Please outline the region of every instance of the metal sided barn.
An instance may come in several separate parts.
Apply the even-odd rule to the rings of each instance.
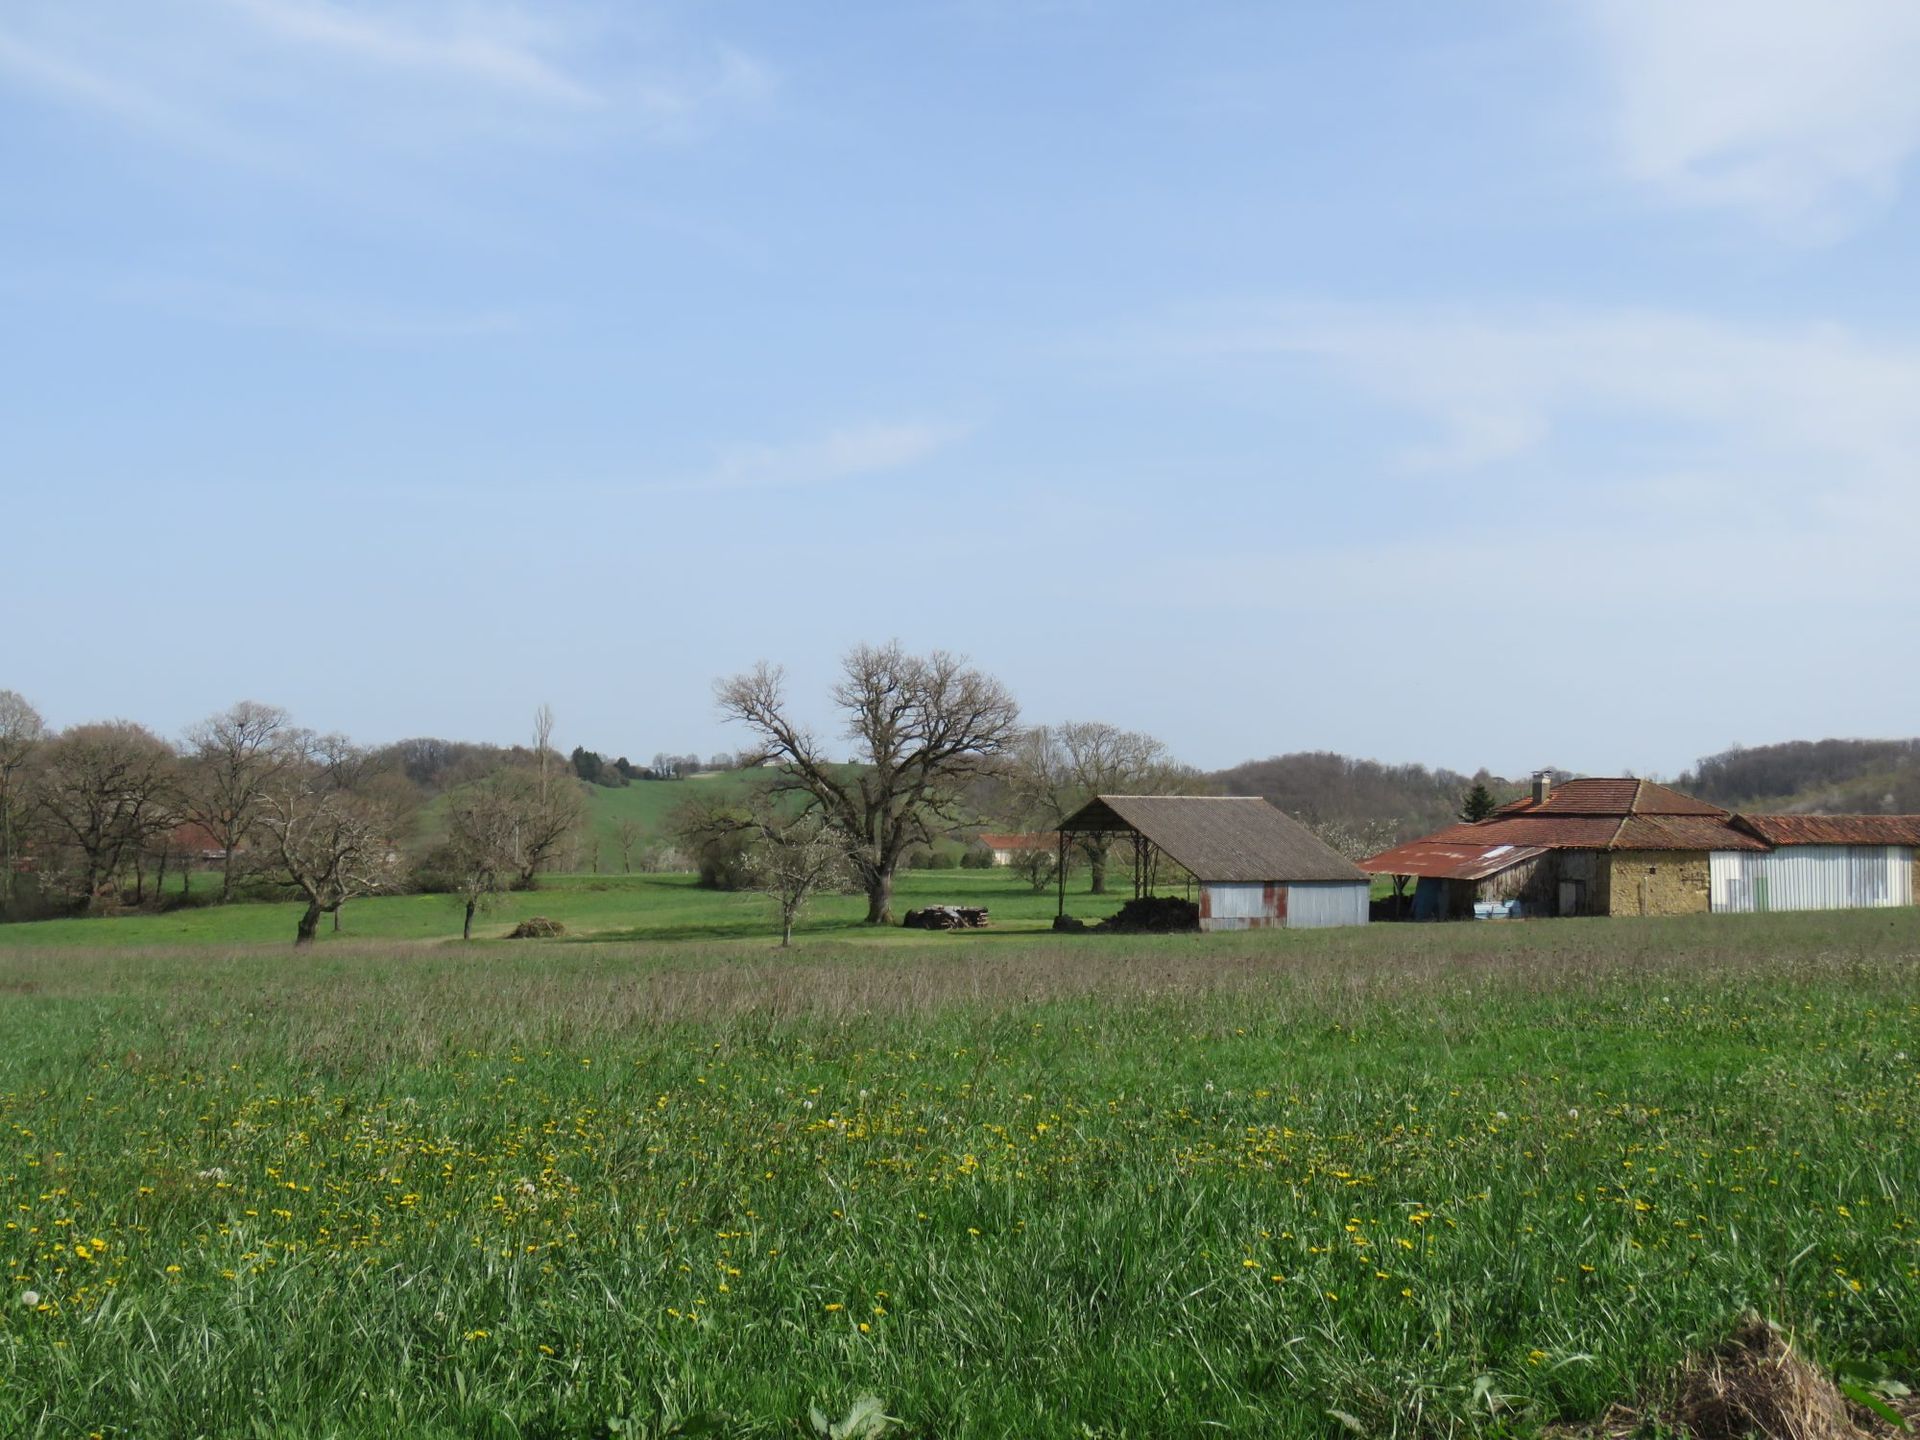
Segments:
[[[1734,823],[1772,848],[1761,852],[1716,850],[1710,855],[1712,911],[1733,913],[1904,906],[1915,904],[1916,855],[1920,853],[1920,817],[1896,815],[1739,815]]]
[[[1364,924],[1369,920],[1370,877],[1319,840],[1301,824],[1258,797],[1099,796],[1061,824],[1061,914],[1065,913],[1064,871],[1067,845],[1072,836],[1093,833],[1130,836],[1134,847],[1136,896],[1151,887],[1153,853],[1161,853],[1191,875],[1198,894],[1199,928],[1205,932],[1265,928],[1309,928]]]

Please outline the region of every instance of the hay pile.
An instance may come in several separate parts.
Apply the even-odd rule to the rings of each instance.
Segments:
[[[1596,1425],[1556,1434],[1616,1440],[1662,1430],[1701,1440],[1873,1440],[1914,1432],[1900,1430],[1866,1408],[1850,1402],[1829,1374],[1797,1351],[1790,1337],[1757,1315],[1747,1315],[1724,1342],[1690,1358],[1680,1370],[1671,1400],[1637,1409],[1618,1406]],[[1901,1400],[1899,1409],[1920,1413],[1909,1400]]]
[[[1674,1421],[1699,1440],[1743,1440],[1751,1435],[1774,1440],[1852,1440],[1865,1432],[1855,1424],[1846,1401],[1830,1377],[1801,1356],[1786,1336],[1758,1316],[1748,1316],[1727,1340],[1689,1362],[1684,1368],[1674,1406]]]
[[[565,928],[560,922],[544,917],[535,916],[522,921],[507,935],[508,939],[554,938],[562,936],[566,933]]]

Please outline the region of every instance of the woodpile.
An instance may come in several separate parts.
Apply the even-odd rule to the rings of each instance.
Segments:
[[[959,906],[933,906],[907,912],[903,922],[905,928],[932,930],[979,929],[989,926],[989,909],[985,907]]]

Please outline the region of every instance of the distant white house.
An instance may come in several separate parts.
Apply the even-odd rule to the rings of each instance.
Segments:
[[[1018,833],[983,833],[978,837],[979,843],[991,851],[994,864],[998,866],[1010,865],[1022,855],[1036,851],[1056,852],[1060,839],[1056,832],[1026,834]]]

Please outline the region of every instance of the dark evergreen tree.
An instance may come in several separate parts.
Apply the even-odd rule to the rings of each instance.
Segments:
[[[1472,823],[1484,819],[1496,809],[1496,802],[1492,793],[1484,783],[1476,781],[1464,797],[1459,815],[1464,822]]]

